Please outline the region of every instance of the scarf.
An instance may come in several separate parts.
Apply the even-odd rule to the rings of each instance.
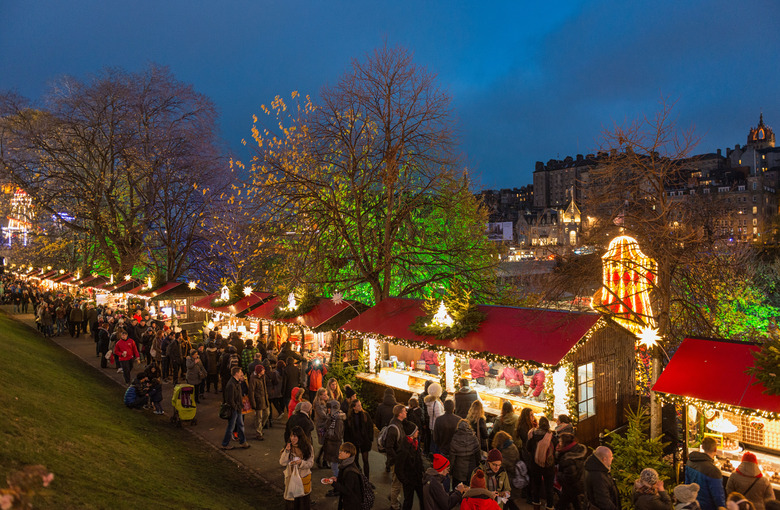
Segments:
[[[418,440],[408,436],[406,438],[409,444],[411,444],[414,448],[416,451],[418,447]]]
[[[355,456],[351,456],[344,459],[339,462],[339,471],[345,469],[354,463],[355,459]]]

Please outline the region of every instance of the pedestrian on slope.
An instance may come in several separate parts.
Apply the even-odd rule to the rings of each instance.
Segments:
[[[194,386],[194,395],[196,404],[200,403],[200,397],[203,393],[203,387],[207,373],[200,358],[199,354],[196,349],[191,349],[186,359],[187,371],[185,375],[186,382]]]
[[[250,403],[255,415],[255,428],[256,434],[255,439],[260,441],[264,440],[264,435],[263,431],[269,415],[269,403],[266,385],[265,368],[261,365],[257,365],[254,372],[251,374],[248,385]]]
[[[280,460],[280,464],[285,467],[284,473],[285,499],[287,502],[287,510],[310,510],[311,476],[311,469],[314,464],[313,449],[307,437],[299,427],[294,427],[291,432],[289,441],[281,452]],[[303,484],[303,495],[294,498],[288,497],[288,490],[291,476],[295,467],[296,467]]]
[[[249,448],[250,446],[245,437],[244,424],[242,412],[243,407],[242,402],[242,396],[241,383],[244,378],[244,374],[241,370],[240,366],[236,366],[231,369],[231,377],[224,389],[224,400],[231,409],[231,415],[228,421],[221,446],[222,450],[230,450],[234,448],[230,443],[234,429],[237,429],[239,446],[243,448]]]
[[[137,349],[135,342],[129,338],[126,332],[122,331],[114,349],[114,354],[118,356],[125,383],[130,385],[132,366],[134,361],[137,360],[140,362],[140,355]]]
[[[356,449],[355,458],[355,465],[360,469],[360,457],[362,456],[363,468],[363,472],[367,479],[370,479],[370,473],[369,454],[373,446],[374,434],[374,425],[368,413],[363,410],[362,403],[359,399],[351,401],[350,408],[345,423],[345,430],[344,437],[345,441],[354,445]]]

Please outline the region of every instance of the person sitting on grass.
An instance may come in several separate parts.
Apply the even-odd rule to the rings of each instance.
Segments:
[[[124,394],[124,402],[127,407],[133,409],[139,409],[147,407],[149,404],[148,387],[148,378],[145,373],[141,372],[136,375],[136,376]]]

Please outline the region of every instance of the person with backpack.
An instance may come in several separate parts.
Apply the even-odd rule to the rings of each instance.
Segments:
[[[370,505],[365,505],[367,498],[373,502],[373,493],[367,494],[371,489],[363,479],[363,476],[355,464],[357,449],[351,442],[345,442],[340,446],[338,454],[339,461],[338,466],[338,475],[335,479],[331,478],[325,482],[333,485],[331,490],[339,496],[338,510],[361,510]]]
[[[328,403],[328,414],[323,437],[323,444],[322,449],[324,462],[331,467],[334,477],[337,477],[339,473],[339,453],[344,437],[344,424],[345,416],[340,410],[340,403],[336,400],[330,400]],[[333,489],[326,494],[326,496],[339,496]]]
[[[541,510],[541,493],[543,487],[547,510],[553,510],[553,486],[555,474],[555,459],[554,454],[557,444],[557,440],[550,428],[548,419],[544,416],[539,419],[539,427],[529,432],[527,447],[531,460],[529,467],[531,485],[532,503],[535,510]]]
[[[506,431],[499,431],[495,435],[491,444],[492,448],[497,450],[501,453],[502,459],[502,465],[509,479],[511,487],[520,490],[526,487],[528,482],[527,471],[527,467],[520,457],[520,454],[511,436]]]
[[[556,505],[556,510],[568,510],[570,505],[576,510],[581,510],[580,501],[585,492],[584,478],[585,474],[584,466],[588,451],[587,447],[577,442],[576,437],[570,433],[563,433],[559,436],[559,443],[556,449],[557,477],[561,487],[561,494]]]
[[[416,493],[421,507],[423,509],[423,485],[422,481],[424,472],[423,468],[422,453],[418,440],[419,434],[419,428],[414,423],[407,419],[404,423],[404,438],[400,440],[400,444],[398,450],[398,454],[395,461],[395,472],[399,480],[402,484],[404,497],[403,506],[403,510],[411,510]]]
[[[481,449],[477,438],[466,419],[461,419],[453,436],[449,450],[449,457],[452,464],[452,476],[454,486],[459,482],[464,482],[468,481],[473,471],[481,461]]]
[[[404,436],[404,422],[406,418],[406,407],[401,404],[397,404],[393,410],[393,417],[389,424],[381,429],[378,441],[378,448],[386,453],[386,469],[390,470],[392,474],[392,479],[389,498],[390,504],[392,510],[400,510],[399,498],[402,488],[402,484],[396,473],[395,462],[400,449],[401,440]]]
[[[423,478],[423,504],[422,508],[426,510],[450,510],[460,506],[463,494],[468,488],[462,484],[459,484],[454,491],[448,493],[445,489],[443,483],[450,471],[450,462],[442,455],[434,453],[433,455],[432,466],[427,469]]]

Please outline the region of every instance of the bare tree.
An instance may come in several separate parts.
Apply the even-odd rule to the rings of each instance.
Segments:
[[[253,167],[255,189],[267,199],[265,205],[277,221],[276,231],[290,280],[337,290],[350,289],[351,295],[374,303],[393,295],[418,295],[458,278],[484,292],[494,279],[492,249],[484,234],[486,217],[468,188],[466,173],[458,172],[450,97],[436,87],[435,77],[413,63],[412,55],[404,49],[384,47],[367,56],[364,61],[355,60],[337,85],[322,90],[322,105],[316,108],[309,100],[298,107],[290,127],[279,121],[280,131],[254,129],[260,151]],[[287,105],[278,97],[271,106],[278,117],[284,117]]]

